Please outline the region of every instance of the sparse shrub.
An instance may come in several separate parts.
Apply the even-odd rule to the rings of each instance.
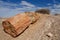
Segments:
[[[38,9],[40,10],[36,10],[35,12],[45,14],[50,14],[50,10],[48,9]]]
[[[55,16],[60,15],[56,13]]]

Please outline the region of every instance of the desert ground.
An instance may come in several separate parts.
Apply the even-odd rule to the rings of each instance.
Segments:
[[[14,38],[8,34],[4,32],[2,25],[2,21],[6,19],[0,19],[0,40],[60,40],[60,16],[43,16],[45,17],[40,17],[38,21],[33,24],[30,25],[22,34],[15,38]]]

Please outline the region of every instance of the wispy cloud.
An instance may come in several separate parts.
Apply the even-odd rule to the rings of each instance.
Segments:
[[[16,4],[7,2],[0,1],[0,16],[6,17],[15,15],[15,14],[27,11],[32,11],[36,9],[35,7],[36,6],[32,4],[25,1],[21,1],[21,3],[20,4]]]
[[[15,7],[19,5],[17,4],[11,3],[2,1],[0,1],[0,7],[8,7],[6,8]]]
[[[48,4],[52,6],[47,7],[51,10],[51,14],[55,14],[56,13],[60,14],[60,3],[58,4],[52,4],[54,5],[50,4]]]
[[[20,5],[26,6],[29,7],[34,7],[36,6],[26,1],[21,1]]]

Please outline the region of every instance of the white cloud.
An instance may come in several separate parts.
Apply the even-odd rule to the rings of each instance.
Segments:
[[[60,14],[60,4],[53,4],[53,6],[49,6],[50,8],[49,9],[51,10],[51,14],[55,14],[56,13]]]
[[[30,7],[34,7],[36,6],[26,1],[21,1],[20,5],[22,5]]]
[[[60,14],[60,3],[56,4],[55,2],[54,4],[48,3],[47,5],[49,6],[47,8],[51,10],[51,14],[55,14],[56,13]]]
[[[0,10],[0,16],[3,17],[8,17],[18,14],[16,13],[20,13],[24,11],[19,11],[16,9],[5,8],[1,7]]]
[[[60,4],[54,4],[54,7],[59,9],[60,8]]]
[[[52,4],[50,3],[46,4],[49,6]]]

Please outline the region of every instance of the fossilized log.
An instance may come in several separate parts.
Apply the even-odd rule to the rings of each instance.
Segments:
[[[2,22],[3,28],[4,26],[4,31],[13,36],[14,37],[18,36],[20,34],[32,23],[38,20],[39,16],[37,14],[33,13],[28,14],[27,12],[26,14],[24,13],[20,14],[16,14],[18,15],[11,17],[6,20]],[[31,15],[30,16],[30,14],[31,14]]]

